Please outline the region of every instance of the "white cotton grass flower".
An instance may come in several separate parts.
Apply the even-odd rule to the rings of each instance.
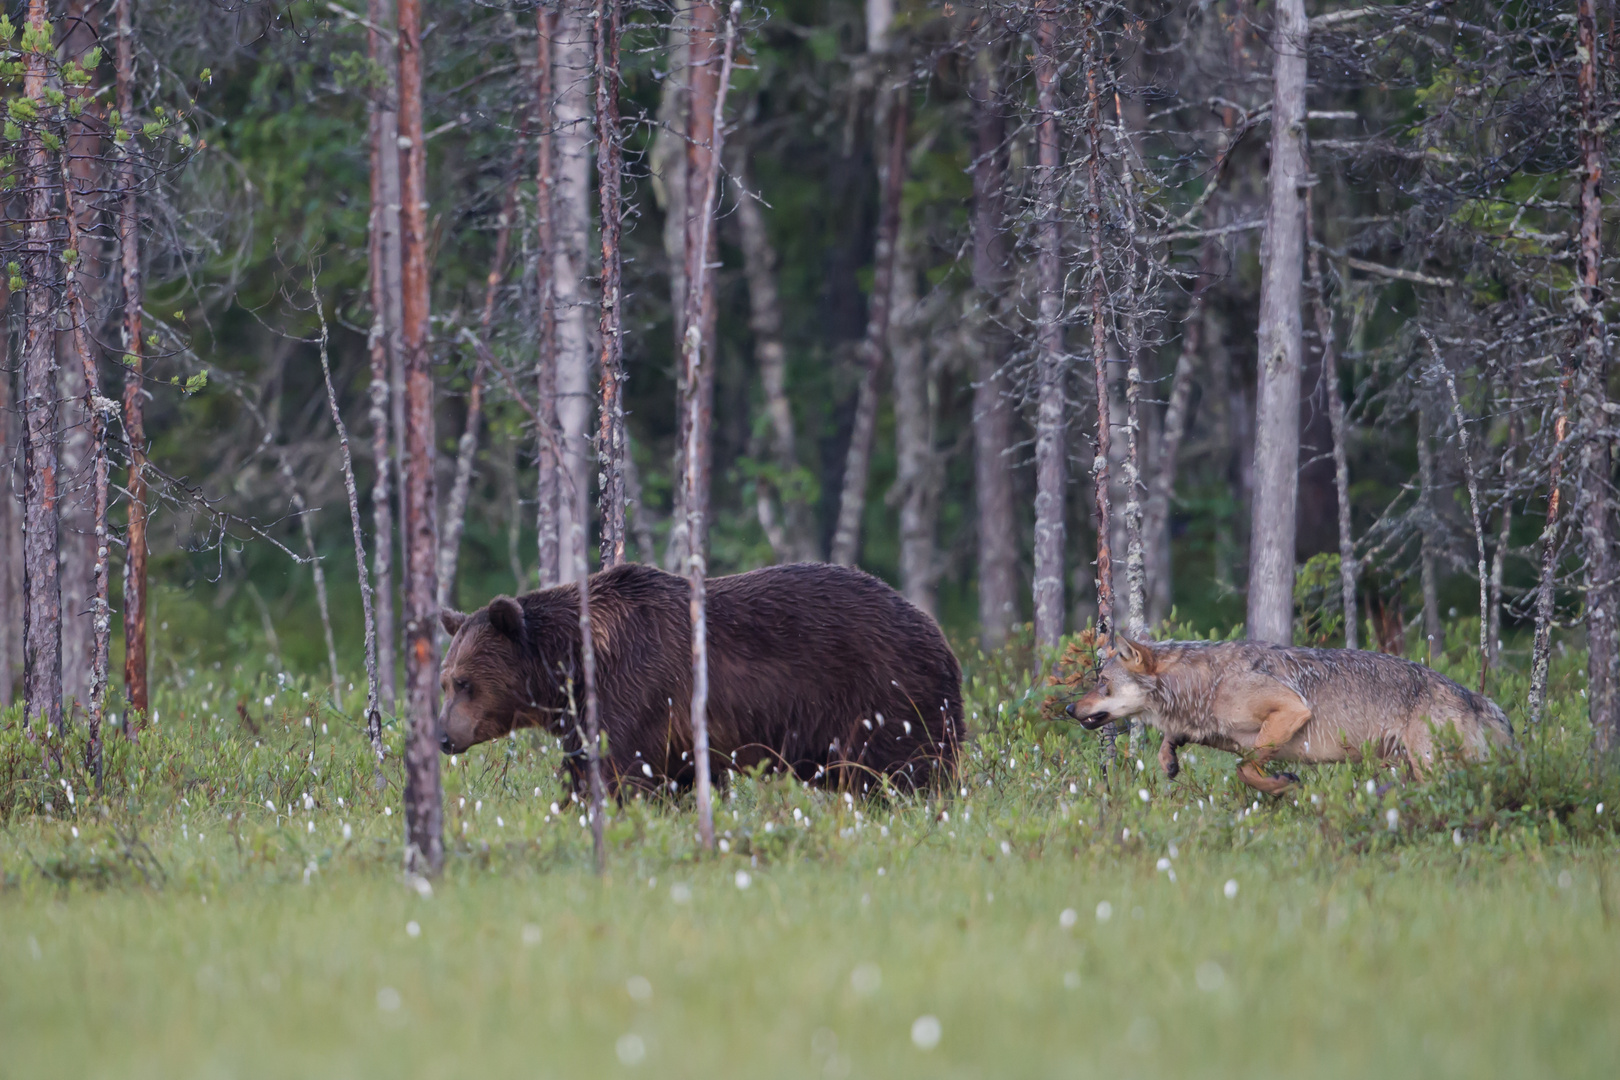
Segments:
[[[345,822],[342,825],[342,838],[346,841],[352,839],[352,829],[349,823]]]
[[[615,1044],[615,1052],[621,1063],[627,1066],[634,1066],[639,1064],[646,1058],[646,1047],[644,1041],[638,1034],[628,1033],[619,1037]]]
[[[1106,923],[1112,918],[1113,910],[1111,903],[1107,900],[1103,900],[1098,903],[1095,910],[1095,917],[1098,923]]]
[[[1464,837],[1461,828],[1454,828],[1452,832],[1452,841],[1455,847],[1460,847],[1464,846]]]
[[[881,970],[876,963],[864,962],[857,965],[853,970],[850,977],[851,990],[859,997],[866,998],[873,996],[880,989],[882,979]]]
[[[520,933],[522,943],[527,947],[535,947],[541,943],[543,935],[540,926],[530,923],[523,926]]]
[[[1145,803],[1150,801],[1150,792],[1144,788],[1138,790],[1138,796],[1141,801]]]
[[[1225,884],[1223,888],[1223,893],[1228,900],[1235,899],[1239,891],[1239,887],[1238,882],[1234,879],[1229,879]]]
[[[626,991],[632,1000],[639,1003],[644,1003],[652,999],[653,989],[651,982],[644,976],[637,974],[629,977],[626,982]]]
[[[405,929],[408,936],[412,938],[416,938],[420,936],[421,932],[420,924],[416,920],[412,920],[406,923]]]
[[[939,1043],[942,1032],[940,1021],[934,1015],[926,1014],[916,1018],[911,1027],[911,1038],[914,1045],[919,1049],[926,1051],[934,1049]]]
[[[391,987],[382,987],[377,991],[376,1000],[379,1011],[388,1012],[397,1012],[402,1006],[402,998],[398,991]]]
[[[1072,908],[1066,908],[1060,913],[1059,920],[1060,927],[1066,930],[1074,927],[1078,920],[1078,914],[1076,910]]]
[[[735,873],[734,880],[737,889],[742,890],[748,889],[752,883],[752,878],[748,871],[744,870],[739,870]]]
[[[678,904],[687,904],[691,902],[693,894],[690,886],[684,883],[676,883],[671,886],[670,892],[672,901]]]
[[[1388,830],[1392,832],[1397,831],[1399,824],[1399,811],[1395,808],[1391,808],[1386,811],[1385,816]]]
[[[1171,860],[1167,857],[1161,857],[1157,860],[1156,867],[1157,871],[1164,872],[1171,869]]]
[[[1211,993],[1218,991],[1225,985],[1226,977],[1224,970],[1214,960],[1207,960],[1197,966],[1195,973],[1195,980],[1198,987],[1202,992]]]
[[[1077,971],[1067,971],[1062,978],[1062,982],[1065,989],[1071,991],[1075,991],[1079,989],[1081,984],[1081,977]]]

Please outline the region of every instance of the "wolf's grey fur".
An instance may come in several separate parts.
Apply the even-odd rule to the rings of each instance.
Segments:
[[[1087,728],[1136,716],[1166,736],[1161,761],[1170,776],[1176,773],[1175,747],[1193,742],[1249,758],[1239,775],[1253,786],[1273,792],[1284,786],[1256,771],[1266,761],[1335,762],[1355,757],[1369,741],[1382,757],[1404,754],[1415,770],[1423,770],[1433,757],[1433,731],[1455,728],[1466,752],[1475,757],[1514,739],[1507,716],[1493,702],[1422,665],[1376,652],[1290,647],[1257,642],[1122,642],[1104,664],[1095,689],[1067,708]]]

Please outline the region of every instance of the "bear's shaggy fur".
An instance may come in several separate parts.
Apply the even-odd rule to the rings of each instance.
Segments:
[[[801,777],[860,791],[878,791],[883,777],[908,790],[952,769],[963,735],[960,667],[937,624],[884,583],[860,570],[807,563],[772,567],[708,581],[709,726],[714,776],[763,762]],[[608,738],[607,777],[613,788],[673,789],[695,778],[689,715],[691,677],[689,588],[685,579],[645,565],[626,564],[591,576],[590,595],[600,713]],[[471,615],[444,613],[445,628],[454,635],[443,666],[444,707],[440,719],[441,746],[448,754],[506,734],[516,727],[539,726],[561,738],[578,788],[584,780],[580,728],[570,701],[579,693],[578,587],[570,585],[497,599]]]

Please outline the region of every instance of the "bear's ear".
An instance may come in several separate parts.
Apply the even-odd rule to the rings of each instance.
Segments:
[[[489,603],[488,610],[490,625],[498,632],[514,641],[521,641],[524,634],[524,618],[521,606],[512,597],[498,596]]]
[[[1152,674],[1156,668],[1156,658],[1150,646],[1145,643],[1135,641],[1122,635],[1119,640],[1117,655],[1128,670],[1135,674]]]
[[[466,614],[449,609],[441,609],[440,616],[441,624],[446,633],[453,637],[465,623],[468,617]]]

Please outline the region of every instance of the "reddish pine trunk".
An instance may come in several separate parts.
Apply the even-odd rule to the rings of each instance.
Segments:
[[[422,111],[423,58],[421,53],[420,0],[401,0],[398,10],[399,88],[399,137],[402,154],[402,321],[405,375],[405,462],[404,496],[406,643],[406,690],[409,727],[405,757],[405,809],[407,825],[407,868],[418,874],[435,874],[443,867],[442,800],[435,715],[437,674],[436,631],[434,460],[435,448],[429,324],[425,147]]]
[[[370,117],[370,258],[373,323],[369,337],[371,447],[375,472],[372,493],[375,591],[380,705],[379,714],[397,712],[393,559],[394,546],[393,495],[396,482],[393,447],[400,434],[391,421],[398,409],[401,333],[400,166],[397,104],[398,54],[388,36],[396,24],[395,0],[368,0],[368,55],[373,66],[384,75],[373,92]],[[380,725],[368,730],[375,754],[382,756]]]
[[[133,94],[134,64],[131,15],[132,0],[117,0],[116,97],[124,136],[119,142],[115,184],[120,197],[118,229],[124,309],[122,335],[126,372],[123,401],[123,424],[129,448],[126,554],[123,585],[125,649],[124,676],[126,700],[125,733],[133,738],[145,721],[149,706],[146,616],[147,568],[144,397],[142,322],[143,297],[139,249],[139,208],[133,157]]]
[[[52,289],[57,261],[51,234],[53,199],[50,165],[37,123],[24,131],[25,228],[24,273],[23,413],[25,434],[24,541],[25,600],[24,615],[25,706],[24,724],[31,734],[50,740],[52,758],[60,768],[62,725],[61,619],[58,542],[60,433],[58,423]],[[45,56],[37,51],[26,53],[23,92],[42,114],[47,73]],[[44,0],[30,0],[28,18],[32,33],[47,34]]]

